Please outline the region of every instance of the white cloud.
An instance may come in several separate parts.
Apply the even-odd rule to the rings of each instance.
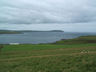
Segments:
[[[24,24],[41,23],[55,23],[59,22],[57,23],[63,22],[70,23],[85,22],[89,22],[96,21],[96,1],[94,0],[0,0],[0,21],[1,23],[18,24]]]

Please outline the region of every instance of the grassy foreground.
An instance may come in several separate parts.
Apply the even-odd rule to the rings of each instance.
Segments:
[[[23,45],[4,45],[4,49],[3,47],[2,50],[0,54],[0,72],[96,72],[96,36],[87,36],[85,37],[81,37],[76,39],[66,40],[59,41],[55,43],[51,44],[43,44],[33,45],[29,44]]]

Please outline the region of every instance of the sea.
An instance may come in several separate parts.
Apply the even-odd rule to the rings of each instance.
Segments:
[[[27,44],[36,44],[49,43],[53,43],[60,40],[65,39],[72,39],[77,38],[81,36],[86,36],[93,35],[91,36],[96,35],[96,33],[92,33],[84,32],[86,33],[82,32],[24,32],[20,34],[0,34],[0,44],[8,44],[12,43]]]

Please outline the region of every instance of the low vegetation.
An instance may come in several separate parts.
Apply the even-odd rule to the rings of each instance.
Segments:
[[[96,36],[81,36],[81,37],[73,39],[65,40],[58,41],[52,44],[85,44],[92,43],[96,43]]]
[[[30,44],[14,45],[3,45],[2,52],[0,54],[0,72],[96,72],[96,36],[85,36],[87,37],[82,37],[74,39],[69,40],[65,40],[59,41],[55,43],[51,44],[42,44],[34,45]],[[80,41],[82,42],[79,42]]]
[[[0,30],[0,34],[17,34],[21,33],[21,32],[8,30]]]

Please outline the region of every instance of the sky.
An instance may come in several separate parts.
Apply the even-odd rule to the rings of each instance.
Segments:
[[[53,29],[58,30],[81,32],[95,32],[96,30],[96,0],[0,0],[0,29],[4,29],[19,30],[55,30]]]

